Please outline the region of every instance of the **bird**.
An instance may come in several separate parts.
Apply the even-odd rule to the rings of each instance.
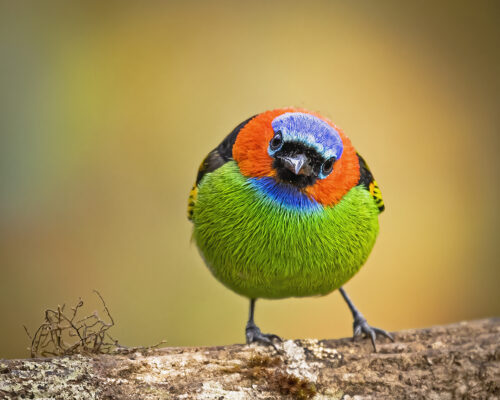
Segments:
[[[353,340],[359,336],[369,337],[376,353],[376,335],[395,340],[389,332],[369,325],[363,314],[356,308],[342,286],[361,269],[373,247],[379,230],[378,216],[385,208],[380,189],[367,164],[341,129],[319,113],[296,107],[289,107],[266,111],[248,118],[233,129],[202,161],[188,199],[188,218],[193,224],[192,237],[206,265],[216,279],[236,293],[249,299],[249,315],[245,330],[246,342],[273,346],[282,340],[279,335],[263,333],[255,323],[254,314],[257,299],[280,299],[292,297],[321,296],[339,290],[353,317]]]

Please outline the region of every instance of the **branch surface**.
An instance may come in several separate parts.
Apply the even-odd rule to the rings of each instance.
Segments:
[[[0,360],[0,399],[37,398],[62,399],[270,399],[292,398],[301,399],[367,399],[390,398],[441,399],[500,399],[500,317],[424,329],[395,332],[395,343],[382,340],[378,341],[379,353],[373,353],[369,339],[353,342],[349,339],[319,340],[315,339],[288,341],[279,346],[280,353],[262,346],[233,345],[220,347],[196,347],[188,348],[170,347],[158,349],[129,349],[110,354],[14,360]]]

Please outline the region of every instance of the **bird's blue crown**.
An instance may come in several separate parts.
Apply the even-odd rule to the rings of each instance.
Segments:
[[[319,118],[309,114],[298,112],[289,112],[276,117],[272,122],[272,127],[275,132],[281,131],[284,142],[298,142],[314,149],[326,159],[333,157],[337,160],[341,157],[343,150],[343,144],[339,134],[334,128],[324,121]]]

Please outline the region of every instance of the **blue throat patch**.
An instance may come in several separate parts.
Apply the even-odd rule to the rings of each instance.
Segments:
[[[264,195],[269,200],[276,204],[291,210],[295,211],[306,212],[319,211],[323,208],[319,203],[309,197],[305,194],[299,191],[294,186],[276,182],[274,178],[270,177],[264,177],[260,178],[251,178],[249,181],[259,194]]]
[[[275,132],[281,131],[284,142],[299,142],[309,147],[313,148],[326,159],[333,157],[337,160],[341,157],[343,150],[343,143],[337,131],[327,123],[319,118],[309,114],[298,112],[289,112],[276,117],[272,122],[272,127]]]

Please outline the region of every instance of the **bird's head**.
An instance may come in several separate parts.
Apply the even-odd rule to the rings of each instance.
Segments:
[[[242,174],[249,178],[272,178],[277,185],[283,184],[299,191],[321,204],[330,205],[337,203],[359,180],[359,164],[355,149],[343,132],[327,119],[316,113],[296,108],[287,108],[268,111],[257,115],[239,126],[239,130],[233,148],[233,158],[237,163]]]
[[[273,159],[272,166],[276,173],[276,177],[281,181],[291,184],[301,189],[314,184],[319,179],[325,179],[332,173],[335,162],[341,157],[343,150],[343,143],[337,131],[327,123],[314,115],[298,112],[289,112],[279,116],[272,121],[273,137],[269,142],[268,153]]]

